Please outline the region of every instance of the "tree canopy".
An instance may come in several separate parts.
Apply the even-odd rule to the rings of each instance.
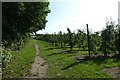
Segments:
[[[46,21],[46,16],[47,16],[49,12],[50,14],[50,10],[48,6],[49,6],[49,2],[3,2],[2,5],[2,15],[3,13],[2,17],[3,21],[2,26],[3,26],[2,31],[2,41],[4,45],[6,44],[10,45],[9,44],[12,42],[16,40],[18,41],[22,38],[25,38],[27,34],[32,33],[36,33],[36,31],[44,29],[46,25],[47,19]]]

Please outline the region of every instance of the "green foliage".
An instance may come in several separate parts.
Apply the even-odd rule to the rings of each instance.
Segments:
[[[82,41],[82,31],[80,30],[78,30],[78,33],[76,35],[77,39],[76,40],[78,44],[76,45],[80,48],[81,47],[83,42]]]
[[[104,53],[105,57],[107,54],[108,52],[108,54],[116,51],[115,44],[115,28],[114,30],[115,26],[115,25],[113,21],[112,20],[108,20],[106,23],[106,29],[103,30],[101,35],[102,39],[101,49],[105,51]]]
[[[64,33],[62,37],[63,37],[63,40],[64,46],[69,42],[68,33]]]
[[[9,64],[10,64],[13,57],[11,53],[11,50],[10,49],[6,49],[2,48],[2,53],[1,51],[2,59],[2,66],[3,68],[7,66],[9,66]]]
[[[75,34],[73,34],[69,28],[67,28],[69,39],[69,43],[70,49],[72,52],[73,46],[75,46],[76,40]]]
[[[94,54],[96,51],[96,45],[97,41],[96,43],[96,38],[92,35],[90,35],[90,49]]]
[[[89,36],[90,38],[89,42],[90,46],[90,51],[94,54],[100,53],[99,52],[99,51],[104,52],[105,57],[108,54],[112,53],[116,53],[118,52],[120,48],[119,47],[119,26],[114,24],[116,23],[115,22],[111,20],[108,20],[106,23],[106,29],[104,29],[104,30],[92,33],[90,32]],[[62,33],[62,31],[58,32],[58,34],[54,33],[55,34],[38,34],[36,38],[37,39],[43,40],[48,42],[52,43],[52,44],[62,48],[62,47],[66,48],[64,47],[70,47],[70,50],[72,50],[74,46],[75,47],[79,48],[79,50],[85,51],[89,50],[87,48],[88,44],[86,43],[88,43],[87,39],[87,35],[85,31],[83,30],[78,29],[78,32],[76,33],[72,33],[70,29],[68,27],[67,29],[68,33]]]
[[[77,38],[76,42],[78,47],[84,49],[82,50],[87,50],[85,49],[87,46],[87,36],[85,32],[79,29],[78,28]]]
[[[117,51],[118,49],[119,55],[120,53],[120,25],[117,25],[116,35],[115,44]]]
[[[2,5],[2,15],[3,13],[2,17],[3,21],[2,26],[3,26],[2,31],[2,36],[3,34],[2,39],[3,45],[6,47],[11,47],[12,42],[13,43],[15,44],[19,42],[21,38],[23,38],[27,37],[28,34],[29,36],[29,33],[33,33],[33,32],[35,33],[36,31],[44,29],[47,21],[46,18],[47,15],[50,11],[48,7],[49,3],[50,2],[31,2],[33,3],[29,2],[25,3],[26,2],[3,2]]]
[[[20,52],[15,51],[11,51],[12,55],[7,51],[5,50],[3,50],[3,54],[2,57],[4,58],[3,62],[4,63],[2,64],[6,64],[5,67],[4,65],[2,73],[4,75],[1,77],[6,78],[20,78],[26,75],[27,74],[29,74],[29,69],[31,68],[31,64],[34,60],[32,59],[34,59],[35,51],[35,45],[36,41],[32,39],[29,39],[31,40],[27,43],[26,44],[24,47],[24,48],[21,49]],[[12,61],[8,63],[7,64],[6,63],[6,59],[7,61],[10,60]]]

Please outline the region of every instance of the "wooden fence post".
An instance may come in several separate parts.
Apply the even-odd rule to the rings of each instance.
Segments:
[[[90,56],[90,40],[89,33],[88,24],[86,24],[87,28],[87,36],[88,44],[88,48],[89,58]]]

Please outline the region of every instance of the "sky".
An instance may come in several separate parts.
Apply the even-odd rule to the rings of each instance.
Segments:
[[[86,24],[88,24],[89,28],[92,32],[99,31],[105,28],[106,18],[106,17],[110,17],[111,16],[113,20],[117,22],[118,18],[118,3],[120,0],[49,0],[50,2],[50,3],[49,7],[51,11],[48,15],[46,19],[49,21],[46,24],[45,30],[39,31],[36,33],[41,34],[50,33],[50,34],[54,33],[58,33],[59,31],[66,32],[67,32],[67,27],[71,29],[72,33],[73,31],[77,32],[77,29],[81,29],[81,30],[86,28]]]

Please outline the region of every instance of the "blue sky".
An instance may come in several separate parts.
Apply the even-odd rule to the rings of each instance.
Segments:
[[[76,33],[77,29],[84,29],[86,28],[86,24],[88,24],[90,29],[94,32],[95,31],[99,31],[103,29],[104,28],[105,28],[106,17],[107,17],[111,16],[113,20],[117,21],[118,17],[118,4],[119,0],[50,0],[50,4],[49,6],[51,10],[51,13],[48,14],[47,19],[48,21],[46,25],[45,30],[39,31],[36,33],[42,33],[40,34],[49,33],[54,33],[54,32],[58,33],[58,31],[67,32],[67,27],[68,27],[72,30],[70,31],[75,31]]]

